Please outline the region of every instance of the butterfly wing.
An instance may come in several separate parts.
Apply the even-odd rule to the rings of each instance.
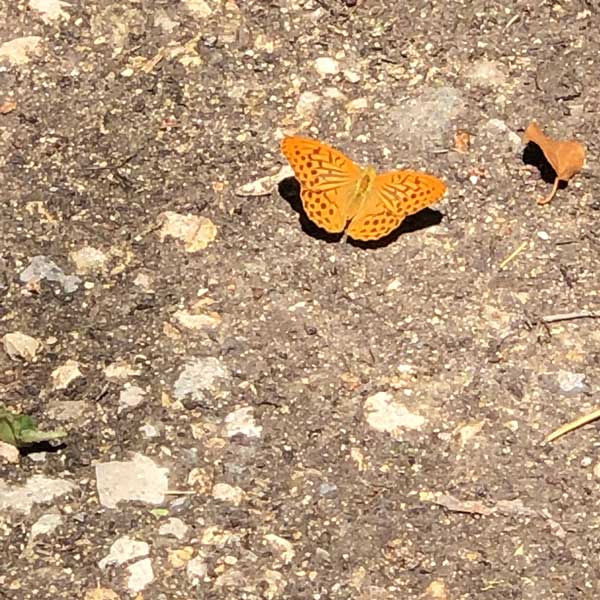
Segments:
[[[361,168],[341,152],[319,141],[300,137],[287,137],[282,140],[281,148],[302,187],[301,196],[304,208],[309,218],[319,226],[331,233],[344,231],[348,218],[348,209],[356,195],[356,188],[362,172]]]
[[[348,235],[354,239],[366,241],[380,239],[398,227],[406,216],[417,212],[440,199],[446,191],[446,187],[443,182],[434,176],[419,172],[411,171],[396,171],[378,175],[374,180],[372,188],[359,212],[351,222],[347,231]]]
[[[403,212],[407,215],[413,214],[438,201],[445,194],[446,186],[443,181],[434,176],[425,173],[405,170],[385,173],[376,177],[373,187],[373,191],[380,196],[389,209]]]

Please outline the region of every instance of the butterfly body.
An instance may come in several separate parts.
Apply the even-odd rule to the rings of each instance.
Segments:
[[[377,175],[375,168],[371,166],[363,169],[339,151],[319,141],[300,137],[285,137],[281,144],[282,150],[301,185],[301,197],[306,214],[316,224],[331,233],[339,233],[345,230],[348,235],[354,239],[366,241],[379,239],[394,230],[407,215],[417,212],[426,206],[438,200],[444,194],[446,187],[442,181],[430,175],[413,171],[396,171]]]

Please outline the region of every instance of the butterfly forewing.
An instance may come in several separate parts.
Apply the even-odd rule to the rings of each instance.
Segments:
[[[408,215],[413,214],[419,211],[440,199],[446,191],[446,185],[436,177],[425,173],[412,171],[396,171],[378,175],[375,179],[372,191],[380,197],[387,208],[392,212]]]
[[[298,137],[285,137],[281,145],[282,151],[288,160],[297,178],[303,187],[312,190],[326,191],[357,182],[362,172],[360,167],[342,153],[324,143],[306,138]]]

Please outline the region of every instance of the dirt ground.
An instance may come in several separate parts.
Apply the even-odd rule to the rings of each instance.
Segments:
[[[544,437],[559,425],[597,408],[600,379],[600,320],[585,318],[543,323],[544,316],[599,310],[600,228],[596,153],[600,126],[598,65],[600,13],[596,1],[553,1],[226,0],[64,2],[33,0],[0,5],[0,178],[0,334],[23,332],[41,343],[34,358],[11,357],[0,347],[0,402],[15,412],[31,414],[44,426],[68,429],[64,445],[23,451],[18,463],[0,462],[0,480],[15,490],[37,475],[74,485],[48,503],[39,497],[28,512],[6,509],[0,515],[0,598],[293,599],[591,599],[600,597],[600,468],[598,422],[545,445]],[[297,133],[324,140],[365,165],[426,170],[446,181],[445,199],[405,221],[396,233],[378,243],[341,242],[312,225],[301,212],[297,182],[274,178],[264,195],[241,195],[239,187],[277,173],[286,162],[278,149],[282,136]],[[520,135],[534,118],[548,134],[585,143],[588,165],[544,207],[534,201],[552,187],[524,159]],[[124,501],[110,507],[98,496],[98,464],[130,460],[137,452],[168,471],[168,492],[162,502]],[[98,565],[118,538],[146,541],[153,576],[140,587],[128,580],[129,562]],[[36,255],[53,262],[73,284],[22,275]],[[32,526],[45,514],[56,515],[58,526],[33,538]],[[187,528],[178,538],[158,530],[174,516]],[[187,243],[165,233],[169,220],[187,229]],[[455,134],[468,131],[471,148],[457,152]],[[4,43],[27,37],[23,51]],[[66,364],[79,372],[61,383]],[[139,402],[125,402],[133,385]]]

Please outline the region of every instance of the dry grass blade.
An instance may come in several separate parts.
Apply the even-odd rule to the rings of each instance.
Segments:
[[[550,442],[567,433],[573,430],[583,426],[599,418],[600,418],[600,408],[590,413],[578,418],[560,427],[547,436],[545,441]]]

